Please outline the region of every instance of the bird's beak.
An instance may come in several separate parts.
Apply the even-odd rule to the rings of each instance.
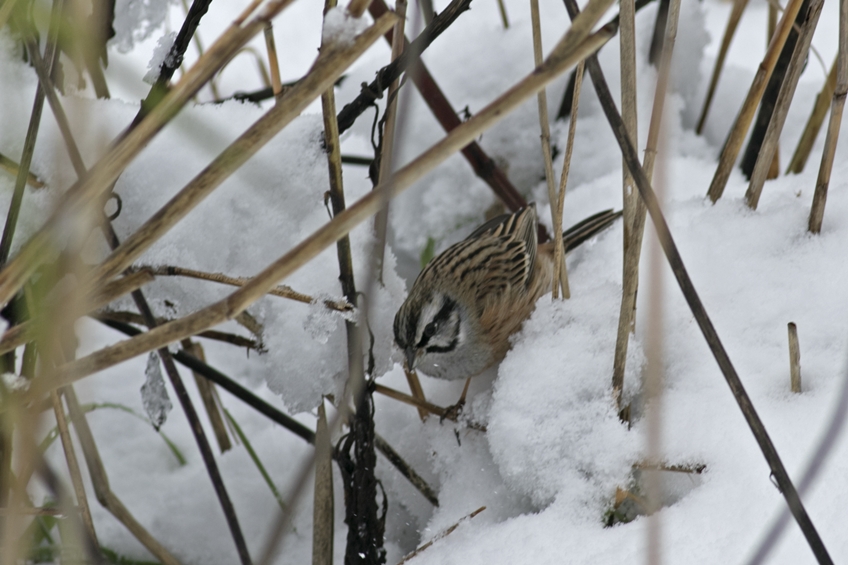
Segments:
[[[407,365],[408,370],[410,371],[414,370],[418,351],[416,347],[410,347],[405,349],[405,353]]]

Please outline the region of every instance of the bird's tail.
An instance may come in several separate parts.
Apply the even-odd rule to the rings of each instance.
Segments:
[[[583,220],[566,230],[562,235],[564,248],[566,253],[574,249],[583,243],[606,229],[613,224],[615,220],[622,216],[622,211],[615,211],[610,209],[595,214]]]

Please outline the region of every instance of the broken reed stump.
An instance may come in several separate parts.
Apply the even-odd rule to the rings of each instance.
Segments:
[[[791,391],[794,393],[801,393],[800,352],[799,343],[797,331],[797,327],[795,323],[790,322],[788,325],[788,336],[790,364],[790,379]]]

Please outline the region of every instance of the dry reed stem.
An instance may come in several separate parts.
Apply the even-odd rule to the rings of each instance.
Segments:
[[[446,537],[456,530],[459,525],[464,522],[471,519],[486,509],[486,506],[482,506],[473,512],[464,517],[443,532],[438,534],[430,541],[424,544],[402,559],[397,565],[401,565],[412,559],[435,543],[437,541]]]
[[[63,449],[77,502],[77,506],[83,523],[92,539],[97,543],[97,538],[79,466],[61,400],[57,391],[50,391],[50,397]]]
[[[542,88],[537,94],[538,114],[541,132],[540,136],[546,183],[551,212],[554,238],[562,240],[556,234],[562,234],[562,218],[557,216],[557,194],[555,185],[552,158],[550,128],[547,103],[546,89]],[[552,299],[557,300],[561,288],[563,299],[570,298],[570,291],[564,254],[560,253],[555,256],[555,273],[552,284]],[[542,64],[543,58],[539,4],[539,0],[530,0],[534,59],[534,63],[537,67]]]
[[[251,281],[251,277],[232,277],[219,273],[211,273],[175,266],[162,266],[156,267],[144,266],[140,272],[146,272],[158,276],[180,276],[224,284],[231,286],[242,287]],[[307,304],[311,304],[317,301],[314,297],[294,290],[286,285],[280,285],[271,289],[267,294],[288,299]],[[341,312],[348,312],[353,310],[353,306],[344,300],[328,300],[321,301],[329,309]]]
[[[422,399],[417,398],[380,384],[374,384],[374,391],[388,397],[410,405],[416,407],[420,412],[425,411],[429,413],[455,421],[456,419],[455,415],[448,414],[446,409]]]
[[[848,0],[840,0],[839,17],[839,45],[837,61],[837,83],[833,96],[830,119],[821,163],[819,171],[808,224],[808,230],[815,234],[820,233],[830,179],[846,96],[848,96]]]
[[[564,201],[573,150],[576,131],[576,124],[579,104],[580,92],[582,85],[585,60],[581,60],[578,64],[575,72],[574,91],[572,98],[569,128],[563,162],[555,210],[556,218],[553,233],[561,235],[554,238],[555,255],[561,259],[555,263],[555,269],[554,280],[559,280],[558,270],[565,267],[565,253],[562,232],[562,224]]]
[[[73,387],[69,386],[63,390],[71,418],[77,433],[86,462],[97,499],[103,507],[107,510],[130,531],[135,538],[157,559],[165,565],[180,565],[179,561],[146,530],[133,516],[120,500],[111,490],[107,473],[101,459],[92,433],[85,415],[80,406]]]
[[[266,23],[264,30],[264,36],[268,58],[268,64],[270,71],[270,80],[273,92],[276,97],[280,95],[282,88],[277,51],[273,31],[273,26],[270,21]]]
[[[442,140],[393,175],[387,182],[383,183],[270,265],[243,287],[226,298],[186,317],[169,323],[136,337],[106,348],[61,367],[59,383],[72,382],[123,361],[181,339],[232,318],[262,296],[279,281],[288,276],[375,213],[382,206],[385,196],[394,197],[491,126],[553,79],[589,54],[594,52],[614,35],[614,29],[607,26],[588,36],[591,29],[610,4],[612,0],[591,0],[587,7],[542,66],[518,83],[480,112],[455,129]],[[37,385],[29,392],[34,398],[45,392]]]
[[[613,375],[612,380],[613,396],[616,401],[618,409],[622,411],[621,398],[629,338],[635,327],[635,314],[639,275],[639,266],[647,209],[641,196],[637,195],[635,212],[629,240],[625,239],[622,291],[622,298],[614,357]],[[660,134],[662,130],[662,119],[679,19],[680,0],[672,0],[670,4],[659,67],[656,87],[643,165],[645,174],[649,180],[652,178]]]
[[[767,128],[757,159],[746,194],[746,203],[751,209],[756,209],[766,179],[769,173],[778,150],[779,137],[782,130],[802,71],[804,67],[811,43],[823,6],[824,0],[811,0],[806,16],[775,103],[775,107]]]
[[[796,324],[791,322],[788,325],[788,337],[790,365],[790,388],[793,393],[799,393],[802,391],[801,386],[800,354],[800,350]]]
[[[333,565],[334,519],[334,500],[332,462],[333,450],[323,400],[318,407],[318,416],[315,437],[315,481],[313,503],[313,530],[312,565]]]
[[[776,28],[779,10],[783,8],[778,4],[777,0],[769,1],[769,4],[767,22],[767,30],[766,47],[773,36]],[[779,177],[780,165],[780,157],[779,142],[777,148],[774,154],[773,160],[769,169],[767,179],[774,179]]]
[[[75,318],[86,314],[82,305],[87,304],[91,312],[142,286],[155,279],[149,271],[139,271],[111,282],[99,290],[96,294],[81,301],[74,300],[72,301],[66,300],[62,303],[70,304],[73,311],[71,315]],[[12,327],[5,332],[0,340],[0,354],[7,353],[26,343],[33,341],[37,336],[38,329],[46,323],[42,320],[30,320]]]
[[[20,165],[13,160],[1,154],[0,155],[0,168],[1,168],[14,176],[18,176],[20,169]],[[31,171],[26,174],[26,184],[36,189],[45,187],[44,183],[37,178]]]
[[[699,136],[703,131],[704,126],[724,63],[726,56],[742,15],[750,0],[734,0],[727,24],[721,43],[702,110],[696,128],[696,132]]]
[[[638,144],[638,123],[637,100],[636,71],[635,24],[635,5],[633,0],[621,0],[620,5],[619,19],[620,23],[620,62],[621,84],[621,114],[632,143]],[[640,200],[631,175],[626,165],[622,162],[623,226],[623,246],[626,251],[631,244],[634,221],[639,209]]]
[[[836,85],[838,56],[834,60],[824,85],[817,96],[811,113],[794,153],[786,170],[786,174],[793,173],[798,174],[803,171],[817,137],[831,104]]]
[[[242,27],[237,23],[231,26],[182,77],[154,109],[131,131],[120,139],[91,169],[86,176],[65,192],[45,224],[24,246],[15,258],[8,262],[0,273],[0,304],[6,304],[47,256],[55,238],[64,239],[60,230],[69,223],[63,219],[78,217],[93,201],[97,201],[154,136],[164,127],[214,74],[228,58],[263,28],[265,23],[289,5],[294,0],[271,0],[262,12]]]
[[[317,97],[331,87],[339,76],[371,45],[394,24],[395,16],[388,15],[378,20],[358,37],[349,49],[329,49],[318,57],[310,72],[280,99],[275,106],[249,128],[133,234],[129,237],[96,268],[93,277],[100,284],[121,272],[187,214],[296,117]]]
[[[426,402],[426,398],[420,380],[416,371],[414,370],[409,370],[405,363],[403,368],[412,396],[418,400]],[[428,411],[422,408],[418,408],[419,417],[423,423],[428,417]]]
[[[791,0],[785,10],[770,44],[753,80],[750,88],[722,150],[717,168],[707,194],[713,203],[721,197],[750,126],[769,79],[804,0]]]
[[[399,77],[390,83],[388,90],[384,126],[380,144],[378,183],[390,177],[394,167],[394,146],[400,86]],[[395,13],[399,16],[392,33],[391,62],[395,61],[402,55],[405,45],[405,24],[407,9],[407,0],[395,0]],[[375,220],[375,230],[378,241],[385,241],[387,236],[389,208],[388,204],[377,213]],[[377,279],[381,285],[383,281],[383,266],[385,254],[385,245],[381,245],[375,252],[376,258]]]

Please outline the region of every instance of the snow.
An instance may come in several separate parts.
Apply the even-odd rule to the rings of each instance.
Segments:
[[[645,559],[647,518],[604,528],[617,489],[638,487],[633,465],[646,460],[645,415],[656,407],[641,402],[647,315],[645,281],[639,296],[636,333],[630,343],[623,399],[633,404],[633,427],[620,424],[609,390],[620,297],[621,222],[569,255],[571,299],[560,303],[543,296],[502,364],[473,380],[462,422],[421,421],[415,409],[384,397],[376,397],[376,429],[439,493],[440,507],[434,508],[381,456],[376,469],[389,498],[386,539],[390,564],[484,505],[486,509],[414,558],[416,564],[619,563]],[[766,1],[753,0],[741,22],[702,137],[693,133],[730,4],[708,0],[683,3],[665,122],[667,154],[659,159],[667,190],[664,210],[687,270],[792,480],[800,480],[848,372],[848,269],[843,258],[848,238],[848,142],[838,145],[822,234],[811,237],[805,227],[824,140],[820,134],[805,172],[767,182],[757,211],[743,204],[747,181],[734,169],[723,198],[713,206],[704,198],[722,145],[765,49]],[[769,478],[769,470],[668,268],[663,266],[663,334],[662,463],[706,467],[702,474],[662,473],[661,548],[665,562],[737,562],[748,558],[786,503]],[[138,261],[248,277],[258,272],[328,221],[323,195],[328,187],[320,114],[301,115]],[[151,426],[118,410],[96,409],[88,415],[114,491],[144,527],[186,563],[234,563],[238,557],[182,410],[173,410],[161,428],[188,459],[182,466]],[[201,339],[210,363],[312,429],[323,394],[341,395],[346,373],[344,315],[324,309],[322,300],[341,298],[336,251],[331,247],[282,283],[316,299],[309,305],[267,296],[247,311],[261,323],[264,355]],[[490,190],[457,154],[391,203],[392,236],[384,267],[384,284],[369,297],[368,317],[381,384],[406,391],[406,377],[393,360],[391,322],[429,237],[436,241],[437,252],[471,232],[494,200]],[[260,107],[229,102],[188,106],[141,154],[115,187],[125,206],[114,226],[122,239],[133,232],[263,113]],[[423,56],[426,64],[457,110],[478,111],[533,68],[529,8],[517,0],[506,3],[511,26],[504,31],[496,5],[476,2]],[[587,77],[582,92],[564,223],[570,225],[599,210],[621,206],[621,157]],[[478,139],[529,200],[536,200],[542,222],[550,218],[539,150],[537,104],[533,98]],[[279,507],[242,445],[216,456],[253,556],[258,555]],[[848,560],[848,539],[841,524],[848,499],[848,441],[843,433],[803,500],[835,562]],[[287,496],[312,448],[223,392],[222,403],[241,426],[278,488]],[[75,180],[54,121],[46,109],[32,169],[51,189],[27,190],[14,252],[47,216],[57,191]],[[20,156],[36,82],[5,33],[0,36],[0,153]],[[136,95],[96,102],[83,91],[61,98],[89,167],[137,112]],[[321,41],[320,8],[296,2],[274,23],[284,79],[302,76]],[[76,387],[83,402],[114,402],[144,413],[145,358],[137,358],[84,380]],[[232,288],[205,281],[163,276],[144,289],[157,316],[181,317],[229,294]],[[399,164],[408,162],[444,134],[413,90],[396,152]],[[812,57],[800,81],[781,141],[781,164],[786,167],[825,73]],[[647,136],[656,72],[645,62],[657,6],[649,5],[637,15],[640,148]],[[311,496],[303,496],[276,562],[307,563],[311,554]],[[131,558],[150,558],[134,538],[90,497],[100,543]],[[123,40],[133,36],[136,82],[153,49],[148,26],[161,26],[166,3],[148,2]],[[335,94],[341,107],[389,58],[381,43],[353,67]],[[814,559],[797,526],[790,522],[768,563],[814,563]],[[371,221],[350,234],[358,289],[364,290],[375,238]],[[568,26],[560,1],[544,0],[541,7],[544,44],[549,49]],[[836,50],[836,4],[827,4],[813,43],[828,64]],[[803,392],[790,393],[786,323],[796,322],[800,339]],[[78,324],[81,356],[123,337],[85,319]],[[342,139],[343,153],[368,154],[372,113],[368,111]],[[456,402],[463,384],[421,377],[429,401],[445,406]],[[345,168],[345,195],[350,204],[371,190],[364,168]],[[342,563],[346,533],[339,473],[334,469],[336,496],[335,559]],[[617,37],[601,51],[600,59],[614,96],[619,93]],[[208,43],[233,18],[214,2],[200,29]],[[253,62],[231,66],[225,88],[253,89]],[[354,27],[339,8],[324,31],[337,41]],[[555,116],[567,76],[548,87],[549,111]],[[0,207],[8,206],[15,179],[0,173]],[[47,454],[55,469],[65,472],[61,447],[55,442]],[[554,144],[563,150],[568,122],[553,124]],[[96,236],[87,254],[95,261],[108,251]],[[233,321],[216,329],[253,337]],[[127,299],[112,308],[132,309]]]
[[[166,34],[159,39],[150,61],[147,66],[148,71],[143,78],[143,82],[153,85],[158,80],[162,66],[168,57],[170,50],[173,45],[177,35],[175,31]]]
[[[326,44],[334,44],[340,47],[352,45],[357,35],[358,35],[368,27],[369,23],[365,17],[355,18],[348,13],[346,8],[340,6],[336,6],[328,11],[325,16],[322,35],[322,42]]]

